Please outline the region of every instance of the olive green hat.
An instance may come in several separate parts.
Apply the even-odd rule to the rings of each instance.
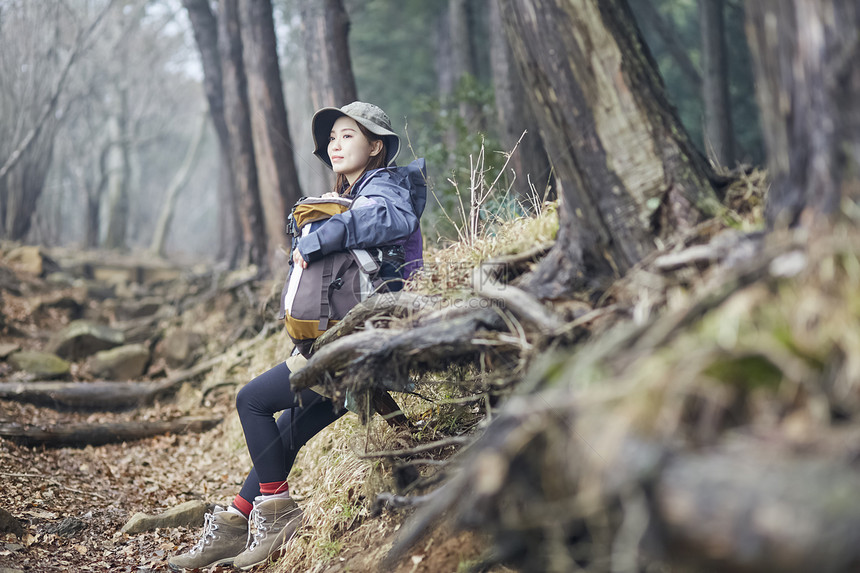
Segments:
[[[385,140],[387,152],[385,166],[393,166],[400,149],[400,140],[398,135],[392,131],[390,119],[382,109],[375,105],[369,103],[356,101],[339,108],[331,107],[322,108],[315,113],[312,120],[312,130],[315,147],[314,154],[330,168],[333,168],[327,150],[330,134],[335,121],[343,115],[351,118],[374,134],[380,136]]]

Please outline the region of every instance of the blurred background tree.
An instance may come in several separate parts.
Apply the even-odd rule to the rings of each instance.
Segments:
[[[208,109],[212,118],[202,138],[199,154],[176,201],[176,216],[166,232],[164,252],[174,258],[239,262],[235,249],[251,240],[236,230],[251,207],[239,204],[233,186],[233,156],[225,146],[223,102],[211,96],[223,87],[223,77],[209,75],[212,55],[201,53],[193,9],[206,7],[215,24],[224,5],[203,0],[74,0],[63,2],[7,0],[0,4],[0,72],[3,80],[0,95],[0,166],[18,157],[0,178],[0,233],[7,238],[45,244],[139,249],[150,245],[161,206],[197,132],[199,114]],[[522,97],[522,82],[499,31],[498,0],[330,0],[313,4],[290,0],[271,0],[286,125],[268,134],[270,145],[278,136],[295,165],[296,179],[286,187],[317,195],[330,185],[325,169],[312,155],[309,121],[326,88],[318,76],[325,46],[348,46],[348,58],[339,60],[336,76],[348,82],[347,65],[354,80],[354,98],[376,102],[389,112],[395,129],[407,139],[400,163],[422,155],[428,159],[432,194],[424,225],[428,240],[455,237],[455,223],[460,223],[458,191],[467,192],[476,168],[484,185],[497,180],[497,192],[481,208],[483,220],[526,211],[555,193],[555,183],[531,104]],[[669,95],[694,143],[720,169],[762,164],[764,157],[741,0],[645,0],[629,3]],[[264,247],[270,258],[283,238],[276,227],[295,196],[283,191],[284,184],[262,185],[281,189],[283,207],[269,201]],[[98,31],[87,39],[52,101],[51,95],[77,39],[104,12]],[[41,116],[46,118],[24,153],[14,154]],[[250,149],[259,156],[261,126],[256,126]],[[350,90],[328,94],[326,102],[353,97]],[[705,95],[726,95],[727,104],[708,104]],[[247,165],[260,171],[263,159],[255,155]],[[709,123],[715,105],[723,120]],[[704,46],[725,46],[725,54],[708,50]],[[346,56],[342,48],[326,58]],[[327,22],[335,27],[320,36]],[[514,155],[507,157],[525,131]],[[210,40],[218,42],[217,27]]]

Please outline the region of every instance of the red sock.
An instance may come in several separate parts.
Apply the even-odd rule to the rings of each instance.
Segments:
[[[232,502],[232,506],[239,510],[246,518],[248,517],[253,508],[253,504],[238,495],[237,495]]]
[[[280,482],[274,482],[260,483],[260,491],[262,495],[271,495],[283,493],[288,493],[289,489],[287,481]]]

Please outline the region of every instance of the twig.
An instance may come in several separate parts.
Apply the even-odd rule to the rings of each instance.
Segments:
[[[397,450],[386,450],[362,454],[358,454],[358,458],[367,459],[386,457],[402,457],[422,453],[436,449],[459,445],[464,445],[473,442],[473,437],[454,436],[425,444],[422,444],[412,448]]]
[[[446,459],[442,460],[439,460],[427,458],[422,458],[418,459],[406,460],[398,463],[398,467],[419,466],[419,465],[430,466],[444,466],[449,464],[450,460]]]

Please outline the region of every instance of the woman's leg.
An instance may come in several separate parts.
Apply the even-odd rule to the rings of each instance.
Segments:
[[[246,515],[250,512],[255,497],[262,494],[271,494],[286,491],[286,479],[295,460],[299,448],[320,431],[343,415],[346,410],[336,411],[332,401],[310,390],[300,392],[302,406],[299,406],[299,396],[292,392],[289,381],[290,369],[282,363],[253,380],[240,390],[237,397],[237,407],[248,447],[254,466],[234,502],[235,506]],[[285,410],[278,420],[274,420],[274,413]]]

